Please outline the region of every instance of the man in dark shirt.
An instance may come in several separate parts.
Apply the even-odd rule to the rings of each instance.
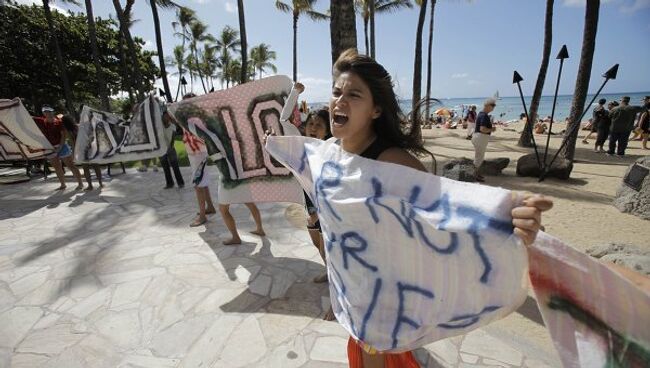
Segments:
[[[621,100],[621,105],[611,110],[609,115],[611,120],[609,146],[608,155],[611,156],[615,153],[620,157],[624,156],[627,147],[630,134],[634,127],[634,122],[637,114],[644,111],[648,108],[644,106],[629,106],[630,96],[624,96]]]
[[[475,151],[475,156],[474,163],[476,170],[476,177],[478,182],[483,182],[484,178],[479,173],[479,169],[483,162],[485,154],[491,133],[497,129],[493,126],[489,113],[493,111],[496,105],[496,100],[492,98],[485,99],[483,110],[478,115],[476,119],[476,124],[474,132],[472,136],[472,141]]]

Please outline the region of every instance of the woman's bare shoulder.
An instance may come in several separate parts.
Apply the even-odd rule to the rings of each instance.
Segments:
[[[422,162],[405,150],[397,147],[393,147],[385,150],[378,156],[378,161],[387,162],[401,165],[405,166],[421,171],[427,171]]]

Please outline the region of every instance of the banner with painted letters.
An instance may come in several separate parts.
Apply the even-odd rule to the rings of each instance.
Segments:
[[[370,160],[343,151],[332,137],[328,142],[304,137],[270,137],[266,146],[269,152],[292,171],[318,208],[325,242],[332,304],[337,319],[354,338],[366,342],[377,350],[395,352],[413,349],[434,341],[461,334],[508,315],[525,300],[527,293],[527,251],[513,234],[511,212],[515,202],[512,193],[503,189],[450,180],[398,165]]]
[[[130,121],[126,121],[115,114],[94,109],[88,106],[83,107],[80,117],[80,122],[75,145],[75,163],[83,163],[102,164],[143,160],[162,156],[167,151],[168,145],[164,138],[164,131],[161,114],[161,106],[154,96],[150,96],[137,106]]]
[[[287,76],[274,76],[182,101],[169,105],[168,110],[185,130],[199,137],[205,143],[209,155],[216,163],[220,174],[219,183],[218,201],[223,204],[255,202],[285,202],[304,203],[302,190],[289,170],[270,156],[262,144],[265,131],[272,128],[278,135],[300,135],[298,129],[286,119],[290,117],[297,95],[286,102],[287,108],[283,115],[283,108],[292,88],[293,83]]]
[[[32,159],[40,159],[53,152],[54,149],[23,105],[19,98],[15,98],[11,100],[0,99],[0,161],[8,161]]]
[[[643,282],[637,284],[609,266],[563,243],[550,235],[540,232],[530,252],[530,278],[543,319],[550,333],[564,367],[590,368],[595,367],[650,367],[650,281],[642,275],[635,275],[636,279]]]

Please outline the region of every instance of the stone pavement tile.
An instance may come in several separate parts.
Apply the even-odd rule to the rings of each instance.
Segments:
[[[313,347],[310,352],[310,359],[321,361],[339,363],[347,363],[347,338],[336,336],[323,336],[317,338]]]
[[[476,355],[501,362],[516,366],[521,366],[523,362],[523,354],[500,340],[493,337],[481,329],[473,331],[466,335],[461,346],[461,352]]]
[[[41,317],[43,314],[42,308],[32,307],[17,307],[0,314],[0,324],[2,332],[0,335],[0,347],[5,347],[12,348],[18,344],[32,327]]]
[[[244,367],[262,359],[267,352],[267,346],[259,324],[255,315],[250,315],[244,319],[240,325],[233,332],[230,336],[221,352],[220,359],[221,362],[227,362],[228,366],[233,367]]]

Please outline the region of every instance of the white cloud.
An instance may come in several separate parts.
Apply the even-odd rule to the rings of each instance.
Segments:
[[[479,85],[480,83],[480,81],[476,80],[468,80],[467,83],[469,85]]]
[[[634,2],[630,4],[626,3],[621,6],[620,10],[625,13],[632,13],[645,8],[650,8],[650,0],[634,0]]]
[[[237,6],[233,3],[229,1],[228,1],[224,4],[226,12],[233,13],[237,12]]]
[[[456,74],[452,74],[451,77],[453,79],[461,79],[466,78],[470,75],[467,73],[454,73]]]
[[[212,0],[191,0],[194,2],[200,4],[206,4],[210,2]]]
[[[30,5],[34,4],[38,6],[42,6],[43,5],[42,0],[14,0],[20,5]],[[62,14],[64,15],[68,15],[68,11],[64,9],[51,2],[50,3],[49,5],[52,11],[57,11]]]

